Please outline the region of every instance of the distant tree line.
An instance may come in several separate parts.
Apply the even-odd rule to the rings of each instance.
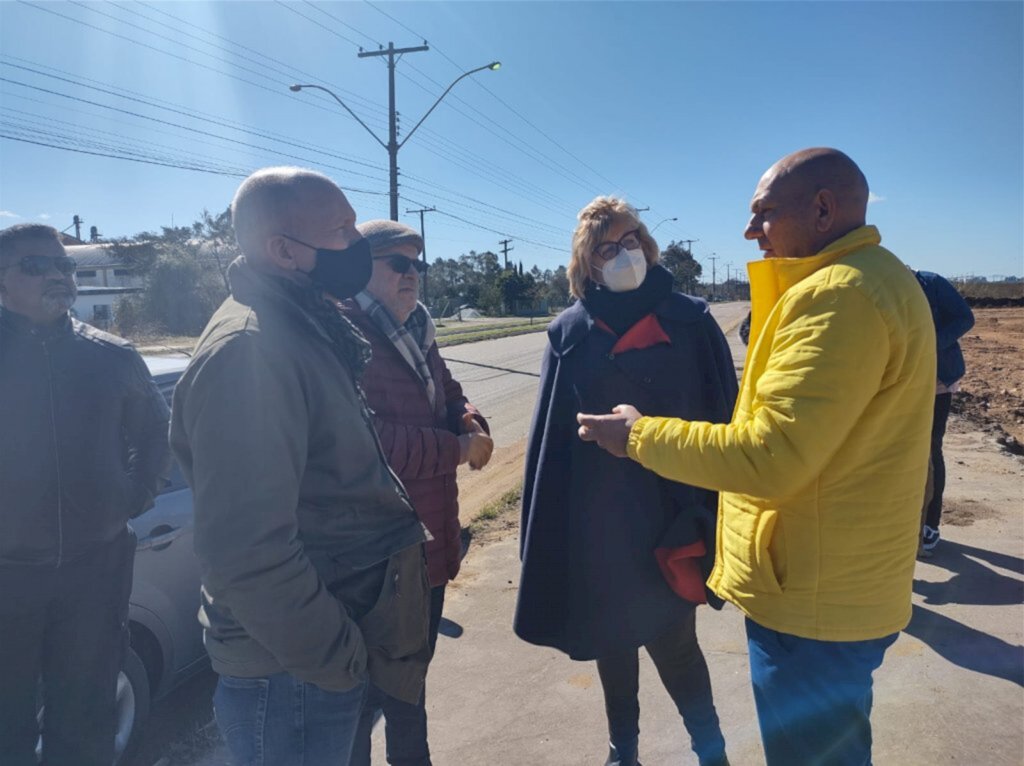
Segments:
[[[198,336],[214,311],[228,294],[227,267],[240,253],[236,244],[228,209],[216,215],[204,210],[200,219],[189,226],[164,227],[158,232],[142,232],[126,240],[108,242],[108,246],[143,277],[144,289],[138,294],[121,299],[115,310],[117,330],[129,336],[162,335]],[[454,316],[463,308],[473,308],[487,315],[549,315],[571,304],[566,266],[543,270],[536,266],[525,271],[522,262],[503,267],[496,253],[471,251],[458,257],[433,259],[424,282],[427,300],[434,316]],[[701,284],[702,267],[682,243],[671,242],[661,255],[661,263],[673,274],[675,289],[711,298],[711,285]],[[717,285],[713,295],[720,300],[747,299],[750,293],[745,283],[734,280]]]

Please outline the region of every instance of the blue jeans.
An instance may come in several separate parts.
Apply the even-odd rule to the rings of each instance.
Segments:
[[[279,673],[268,677],[246,678],[221,675],[214,696],[214,707],[217,723],[237,766],[348,766],[356,730],[368,682],[364,680],[348,691],[332,692],[304,682],[286,673]]]
[[[767,629],[748,619],[746,625],[753,691],[768,766],[871,766],[871,741],[872,672],[881,665],[886,649],[896,640],[897,634],[866,641],[835,642],[807,639]]]

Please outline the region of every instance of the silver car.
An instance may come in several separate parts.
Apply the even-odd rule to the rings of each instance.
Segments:
[[[193,551],[193,513],[192,494],[175,463],[169,482],[159,493],[152,508],[130,522],[138,537],[129,612],[130,647],[118,684],[117,706],[118,718],[116,749],[119,761],[136,746],[152,701],[164,696],[191,676],[209,666],[197,617],[200,601],[200,581],[198,564]],[[144,357],[155,382],[169,403],[174,386],[189,360],[184,355]]]

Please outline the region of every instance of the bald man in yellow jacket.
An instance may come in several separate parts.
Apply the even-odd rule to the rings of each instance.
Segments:
[[[739,398],[730,424],[716,424],[644,416],[626,403],[607,415],[579,414],[580,437],[671,479],[720,491],[717,558],[708,586],[746,613],[752,681],[768,766],[870,765],[872,674],[911,615],[911,592],[928,455],[936,365],[934,329],[926,300],[911,271],[881,245],[877,228],[865,225],[868,189],[863,173],[849,157],[834,149],[815,148],[784,156],[763,175],[753,197],[746,239],[757,240],[765,259],[749,264],[752,311],[750,338]]]

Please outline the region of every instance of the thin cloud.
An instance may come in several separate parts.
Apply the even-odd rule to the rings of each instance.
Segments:
[[[47,220],[51,219],[51,215],[47,213],[41,213],[37,215],[37,219],[38,218],[42,220]]]
[[[878,195],[873,192],[869,192],[868,204],[883,202],[886,200],[886,197]]]
[[[20,218],[21,216],[14,212],[6,210],[0,210],[0,218]]]

